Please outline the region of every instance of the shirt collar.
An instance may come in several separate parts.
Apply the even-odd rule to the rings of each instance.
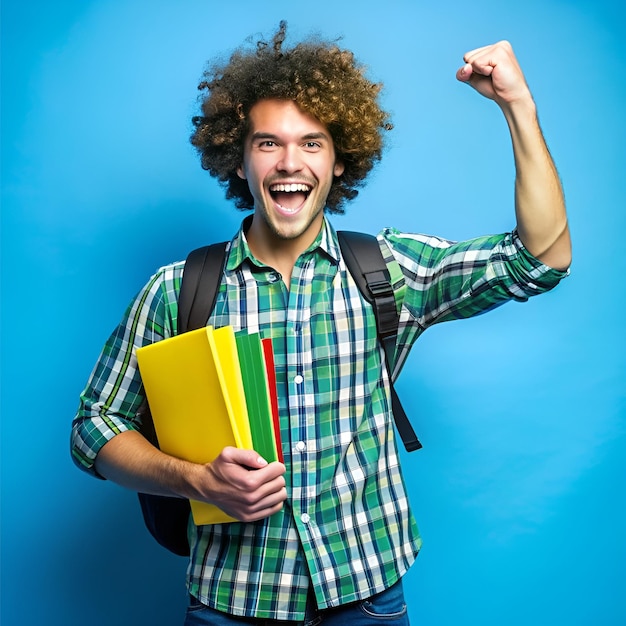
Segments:
[[[246,260],[252,264],[259,267],[265,267],[265,265],[255,258],[250,249],[245,234],[249,227],[253,217],[249,214],[243,221],[237,233],[231,242],[226,263],[226,270],[231,271],[235,270]],[[313,253],[318,251],[328,257],[330,261],[337,265],[340,258],[340,250],[337,235],[335,230],[328,220],[324,218],[322,227],[319,234],[311,245],[303,254]]]

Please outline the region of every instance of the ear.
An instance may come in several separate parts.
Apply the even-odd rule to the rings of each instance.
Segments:
[[[345,165],[341,162],[337,161],[334,166],[334,168],[333,172],[335,177],[338,177],[342,175],[345,170]]]
[[[243,180],[246,180],[247,178],[242,164],[237,169],[236,171],[238,176]]]

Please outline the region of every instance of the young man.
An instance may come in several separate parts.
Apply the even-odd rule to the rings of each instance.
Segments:
[[[286,27],[282,24],[271,45],[259,44],[255,51],[238,50],[226,65],[213,67],[200,87],[208,91],[191,141],[200,151],[203,166],[221,181],[238,207],[253,210],[231,242],[211,325],[258,331],[273,340],[285,463],[268,463],[252,450],[226,448],[212,463],[200,465],[173,458],[157,450],[138,432],[135,414],[144,397],[135,357],[136,348],[177,334],[177,295],[184,263],[163,267],[132,302],[121,323],[108,342],[86,388],[73,426],[72,453],[79,467],[137,491],[210,501],[242,522],[189,528],[191,552],[187,583],[191,599],[186,624],[299,623],[374,624],[384,617],[402,625],[408,623],[400,579],[416,558],[421,542],[409,507],[398,461],[390,405],[390,385],[371,307],[364,302],[342,259],[335,233],[324,214],[342,211],[381,154],[384,132],[392,127],[377,101],[380,86],[370,82],[350,52],[322,42],[305,42],[287,50],[283,45]],[[398,371],[419,335],[433,323],[472,316],[511,300],[521,301],[556,286],[572,260],[561,185],[537,121],[534,103],[510,44],[502,42],[467,53],[456,77],[499,105],[510,128],[516,165],[515,206],[517,224],[514,232],[459,243],[386,229],[377,237],[392,276],[401,317],[394,369]]]

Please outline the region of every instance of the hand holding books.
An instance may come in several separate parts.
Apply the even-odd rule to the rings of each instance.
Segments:
[[[207,327],[170,338],[137,350],[137,358],[161,451],[173,456],[200,464],[216,462],[216,473],[229,462],[227,448],[234,447],[244,451],[253,450],[270,463],[282,459],[271,341],[263,342],[258,334],[234,333],[232,327],[217,328]],[[232,517],[213,504],[192,500],[191,505],[194,521],[197,525],[235,521]]]
[[[235,519],[242,521],[256,521],[267,517],[280,510],[287,495],[283,476],[285,469],[283,464],[275,462],[269,463],[255,452],[227,446],[211,463],[205,466],[206,472],[199,483],[210,488],[211,493],[201,493],[203,498],[212,500],[215,505]]]

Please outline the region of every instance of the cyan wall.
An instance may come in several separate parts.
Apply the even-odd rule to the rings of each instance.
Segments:
[[[429,2],[234,2],[139,0],[2,1],[2,625],[161,626],[181,623],[185,604],[184,561],[163,552],[145,535],[134,495],[78,472],[69,460],[68,437],[77,398],[102,345],[132,295],[159,265],[181,258],[194,246],[231,236],[241,218],[199,164],[187,141],[199,77],[206,60],[258,32],[268,33],[285,17],[296,37],[314,31],[342,38],[386,85],[384,97],[397,125],[382,163],[338,227],[377,231],[385,225],[460,239],[513,227],[513,165],[506,127],[498,109],[453,78],[464,51],[505,37],[512,41],[538,102],[540,117],[565,186],[575,246],[574,272],[556,291],[522,306],[513,304],[481,318],[434,328],[419,342],[398,387],[426,447],[404,460],[409,489],[425,546],[406,583],[413,624],[421,626],[614,626],[626,624],[625,387],[624,297],[625,129],[625,25],[623,1]]]

